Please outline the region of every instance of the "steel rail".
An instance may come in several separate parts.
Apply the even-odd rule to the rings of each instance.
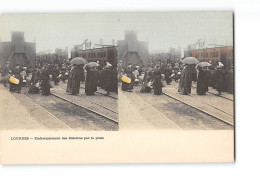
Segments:
[[[205,111],[199,108],[193,106],[181,100],[170,95],[166,93],[164,93],[162,94],[170,98],[178,101],[186,105],[199,111],[203,113],[213,117],[223,122],[232,126],[235,126],[233,124],[225,120],[220,118]]]
[[[63,100],[75,105],[80,107],[86,110],[96,114],[103,117],[104,118],[109,119],[107,120],[113,121],[113,122],[118,124],[118,121],[106,115],[96,111],[83,106],[77,103],[67,99],[68,98],[61,97],[63,96],[57,95],[58,94],[52,92],[51,94],[56,97]]]
[[[215,95],[215,96],[223,98],[228,100],[233,101],[233,100],[227,97],[225,97],[221,95],[219,95],[215,93],[208,91],[207,92],[207,93]],[[191,86],[193,88],[197,88],[195,86]]]
[[[118,98],[117,97],[113,97],[113,96],[102,93],[98,91],[94,92],[105,96],[108,97],[118,100]],[[81,86],[80,88],[84,88],[84,89],[86,88]]]

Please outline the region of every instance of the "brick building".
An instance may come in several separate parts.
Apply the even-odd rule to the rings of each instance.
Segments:
[[[227,46],[225,47],[221,47],[207,48],[194,50],[190,50],[190,54],[191,56],[196,58],[201,61],[208,61],[215,62],[219,61],[223,63],[225,65],[233,64],[233,47],[231,46]]]

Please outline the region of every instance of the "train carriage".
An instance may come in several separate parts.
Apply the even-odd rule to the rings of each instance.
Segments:
[[[82,50],[76,50],[71,52],[71,58],[77,57],[81,57],[86,59],[89,62],[94,62],[98,61],[101,63],[108,62],[112,64],[114,66],[116,66],[117,62],[116,63],[117,54],[117,50],[115,46],[111,46],[107,47],[97,48]]]

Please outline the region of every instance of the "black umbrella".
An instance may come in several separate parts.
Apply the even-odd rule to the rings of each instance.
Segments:
[[[194,57],[187,57],[183,59],[182,62],[189,65],[195,64],[199,63],[198,59],[197,59]]]
[[[202,67],[200,68],[207,67],[211,66],[212,65],[208,62],[199,62],[201,63],[197,64],[197,67]]]
[[[87,61],[83,58],[81,57],[75,57],[77,58],[73,58],[70,62],[71,64],[76,65],[82,65],[86,64]]]

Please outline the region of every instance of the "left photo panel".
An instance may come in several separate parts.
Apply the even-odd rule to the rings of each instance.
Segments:
[[[116,43],[116,32],[109,30],[109,20],[116,22],[116,18],[105,19],[103,14],[88,13],[90,14],[12,14],[0,15],[0,99],[0,130],[8,130],[31,129],[39,130],[100,131],[119,131],[118,104],[117,52]]]

